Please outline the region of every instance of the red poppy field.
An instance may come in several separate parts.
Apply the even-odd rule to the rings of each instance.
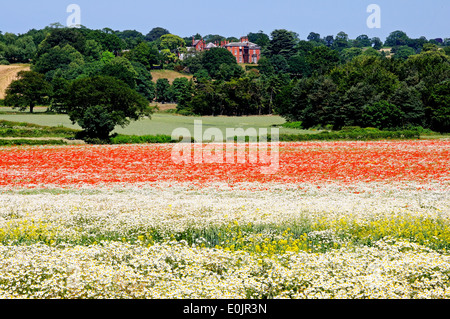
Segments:
[[[81,185],[104,185],[167,182],[196,183],[203,186],[213,182],[224,182],[232,185],[240,183],[314,183],[397,182],[415,181],[420,183],[430,181],[448,182],[448,173],[450,154],[450,141],[397,141],[393,142],[348,142],[302,143],[280,144],[279,155],[279,169],[275,174],[265,175],[260,172],[261,164],[175,164],[171,158],[172,145],[81,146],[59,147],[17,147],[0,149],[0,187],[41,187],[52,186],[67,187]]]

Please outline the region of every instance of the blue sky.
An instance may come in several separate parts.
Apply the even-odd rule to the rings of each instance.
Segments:
[[[108,0],[45,0],[41,1],[23,0],[14,1],[2,1],[0,12],[0,32],[24,33],[33,28],[39,29],[55,22],[65,24],[69,15],[66,11],[68,4],[78,4],[81,8],[81,21],[83,25],[95,29],[109,27],[115,30],[137,30],[146,35],[153,27],[160,26],[166,28],[172,33],[184,37],[199,33],[203,35],[216,34],[239,37],[243,35],[261,30],[268,34],[276,29],[286,29],[297,32],[302,40],[311,32],[318,32],[321,36],[334,35],[343,30],[352,38],[365,33],[371,37],[377,36],[384,40],[392,31],[403,30],[412,38],[424,36],[429,39],[439,37],[450,38],[450,0],[272,0],[189,0],[130,0],[126,1]],[[366,21],[370,14],[366,11],[369,4],[378,4],[381,9],[381,29],[368,29]]]

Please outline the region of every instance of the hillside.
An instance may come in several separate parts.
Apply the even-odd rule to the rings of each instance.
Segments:
[[[29,71],[31,67],[27,64],[14,64],[12,65],[0,65],[0,99],[4,99],[5,95],[5,92],[7,88],[12,81],[16,79],[17,75],[17,73],[23,70]]]

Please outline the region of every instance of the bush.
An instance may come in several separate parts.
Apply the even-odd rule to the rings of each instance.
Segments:
[[[398,139],[419,139],[421,134],[417,131],[408,130],[404,131],[382,131],[370,129],[357,129],[353,130],[347,129],[346,131],[326,132],[322,132],[318,134],[281,134],[279,138],[280,142],[296,142],[300,141],[331,140],[360,140],[364,141],[371,140]]]
[[[144,144],[148,143],[159,144],[164,144],[172,143],[176,142],[172,140],[171,136],[166,135],[146,136],[132,136],[118,135],[112,138],[111,139],[111,144]]]
[[[299,129],[303,129],[302,124],[302,122],[287,122],[282,125],[282,127],[286,128]]]
[[[0,60],[0,65],[10,65],[10,62],[4,59]]]

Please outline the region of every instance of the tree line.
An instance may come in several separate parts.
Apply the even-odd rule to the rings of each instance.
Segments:
[[[217,65],[212,71],[205,62],[208,53],[198,54],[185,60],[184,65],[195,74],[196,81],[192,98],[178,105],[179,112],[206,115],[229,115],[278,114],[290,121],[302,122],[303,128],[328,127],[338,130],[345,126],[374,127],[380,129],[400,129],[420,127],[442,132],[450,132],[450,39],[410,39],[403,31],[392,32],[383,45],[391,45],[390,50],[376,50],[379,40],[361,36],[354,40],[349,40],[347,35],[341,31],[336,38],[329,37],[321,38],[319,34],[311,33],[307,40],[299,40],[295,33],[285,30],[275,30],[269,39],[259,34],[265,45],[258,66],[243,73],[217,72],[228,69],[223,65]],[[233,65],[231,53],[229,65]]]
[[[50,105],[53,111],[69,114],[72,120],[81,125],[88,136],[106,138],[116,125],[127,125],[129,120],[152,114],[151,101],[178,103],[177,112],[181,114],[214,115],[232,115],[279,114],[288,120],[301,122],[304,128],[319,126],[338,129],[344,126],[367,126],[385,129],[419,126],[443,132],[449,132],[449,105],[450,39],[410,39],[404,32],[394,31],[383,44],[380,39],[361,35],[352,41],[343,31],[335,36],[322,37],[313,31],[306,40],[301,40],[295,32],[282,29],[273,31],[270,36],[261,32],[248,34],[249,40],[262,46],[262,57],[257,65],[238,66],[235,58],[228,50],[221,48],[190,54],[187,49],[193,37],[182,38],[162,28],[155,28],[145,35],[135,31],[92,30],[84,27],[75,29],[52,25],[41,30],[31,30],[24,35],[0,34],[0,64],[31,62],[31,72],[21,72],[19,80],[12,83],[8,89],[5,104],[32,111],[35,105]],[[194,75],[192,80],[181,78],[170,83],[164,78],[153,83],[151,72],[155,68],[165,68]],[[214,42],[225,39],[219,35],[207,35],[203,39]],[[383,45],[389,46],[390,50],[379,51]],[[234,42],[238,38],[227,38]],[[186,56],[180,60],[181,52]],[[194,38],[202,38],[198,33]]]

